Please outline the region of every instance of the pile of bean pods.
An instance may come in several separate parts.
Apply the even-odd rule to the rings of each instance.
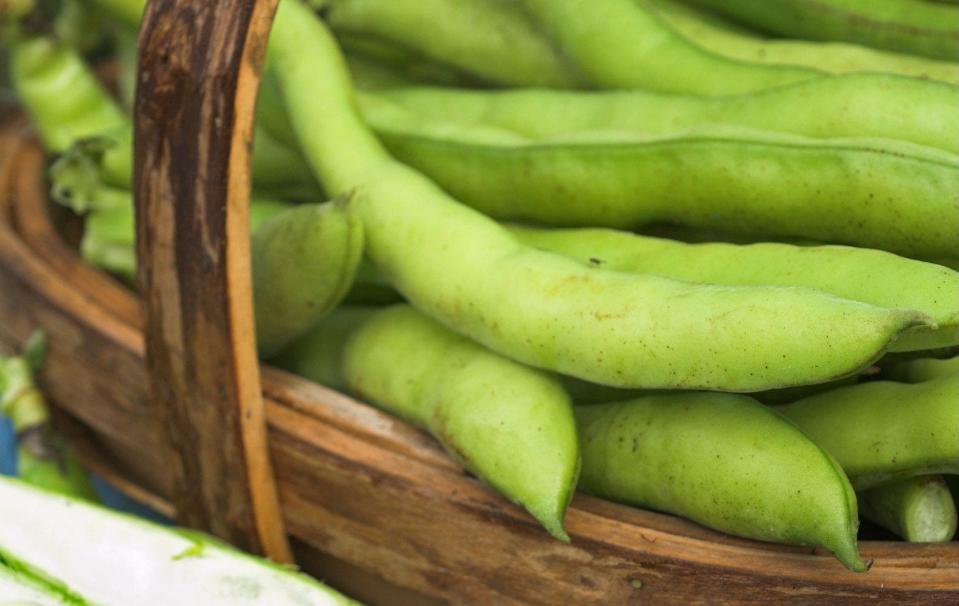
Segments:
[[[256,113],[252,202],[253,274],[258,347],[263,359],[388,410],[429,432],[469,471],[530,513],[554,537],[568,541],[563,515],[576,489],[619,502],[671,513],[739,537],[825,548],[854,572],[867,569],[856,548],[860,516],[911,542],[950,541],[956,529],[956,510],[946,477],[959,473],[959,357],[959,277],[959,5],[923,0],[793,0],[728,2],[659,0],[280,0]],[[82,255],[135,285],[130,106],[135,86],[136,29],[145,0],[66,0],[39,20],[30,0],[2,4],[12,83],[51,156],[52,197],[87,216]],[[90,62],[105,57],[120,66],[116,96],[96,78]]]

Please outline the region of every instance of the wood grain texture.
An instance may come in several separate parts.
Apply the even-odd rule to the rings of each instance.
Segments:
[[[184,0],[154,0],[148,5],[140,35],[139,75],[135,107],[135,183],[139,276],[145,304],[145,330],[151,394],[176,455],[169,461],[174,474],[174,505],[181,523],[208,531],[246,549],[285,563],[292,559],[281,516],[269,457],[254,339],[249,241],[250,153],[256,92],[276,0],[223,0],[213,3]]]

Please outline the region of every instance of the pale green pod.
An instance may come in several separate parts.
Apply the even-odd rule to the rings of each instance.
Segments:
[[[881,249],[919,258],[953,254],[959,243],[959,156],[906,142],[883,139],[812,139],[789,134],[764,132],[740,127],[703,127],[667,136],[645,137],[630,133],[585,133],[547,141],[525,140],[516,133],[486,127],[479,129],[443,123],[398,126],[393,122],[373,125],[393,155],[429,176],[455,198],[497,219],[529,221],[560,226],[597,226],[627,228],[662,222],[762,236],[788,236]]]
[[[338,199],[328,203],[303,205],[292,208],[272,218],[254,232],[252,240],[252,264],[254,303],[258,351],[264,356],[272,355],[296,338],[304,334],[342,301],[352,285],[363,251],[363,231],[361,222],[350,209],[348,199]]]
[[[957,525],[956,507],[948,486],[941,476],[919,476],[861,492],[857,495],[861,514],[866,518],[898,535],[909,542],[948,542],[953,538]]]
[[[56,163],[51,173],[53,178],[52,197],[85,217],[84,231],[80,246],[81,256],[89,263],[122,277],[128,283],[135,283],[137,275],[134,211],[131,191],[95,184],[90,188],[71,180],[77,173],[68,172],[64,174],[56,170]],[[250,205],[250,215],[251,231],[255,231],[269,219],[292,206],[287,202],[253,198]]]
[[[347,343],[360,326],[371,318],[381,308],[344,305],[334,310],[328,317],[321,320],[316,327],[294,341],[269,360],[270,364],[306,378],[321,385],[344,392],[350,391],[343,373],[343,358]]]
[[[357,65],[365,69],[364,76],[369,76],[372,66],[378,68],[381,81],[388,70],[392,73],[391,78],[394,82],[398,79],[407,83],[429,83],[453,86],[489,86],[485,82],[448,64],[438,62],[393,44],[379,37],[341,32],[338,36],[338,41],[350,65],[351,74],[355,74]],[[371,81],[367,77],[363,83],[357,82],[358,88],[367,88]]]
[[[705,95],[729,95],[765,89],[820,76],[822,72],[809,68],[748,63],[725,58],[705,50],[691,43],[664,23],[646,3],[633,0],[606,0],[599,2],[588,0],[524,0],[522,4],[565,55],[598,88],[634,88]]]
[[[24,104],[39,132],[45,147],[50,151],[63,152],[76,140],[119,128],[127,123],[126,116],[98,81],[76,50],[48,38],[14,38],[10,47],[10,71],[11,81],[19,99]]]
[[[922,328],[904,336],[891,348],[896,351],[929,349],[959,343],[959,273],[938,265],[901,257],[882,251],[841,246],[800,246],[778,243],[760,243],[745,245],[718,243],[688,244],[667,239],[636,235],[628,232],[597,228],[557,229],[511,226],[511,232],[527,245],[571,257],[585,264],[617,271],[648,273],[689,282],[730,285],[798,286],[814,289],[840,297],[882,307],[916,309],[935,319],[937,330]]]
[[[679,3],[673,0],[652,0],[658,15],[669,25],[693,43],[719,55],[742,61],[770,64],[805,66],[836,74],[860,72],[883,72],[959,84],[959,63],[938,60],[881,50],[855,44],[839,42],[816,42],[792,39],[769,39],[716,16]]]
[[[314,200],[321,197],[321,189],[300,154],[278,142],[262,129],[258,129],[254,137],[251,170],[254,191],[255,195],[308,200]],[[70,161],[73,170],[93,172],[92,177],[110,186],[127,190],[132,189],[133,171],[133,133],[131,124],[126,122],[118,128],[96,131],[91,138],[74,141],[61,160],[65,166]]]
[[[726,124],[819,138],[882,138],[906,141],[959,154],[959,86],[886,74],[855,74],[825,77],[753,93],[721,97],[701,97],[639,90],[621,91],[560,91],[532,89],[489,91],[427,87],[384,91],[375,97],[360,96],[364,115],[375,125],[384,123],[376,114],[384,109],[376,101],[390,101],[415,114],[416,122],[449,122],[493,126],[507,129],[537,140],[584,131],[631,131],[645,135],[674,134],[687,129],[715,124]]]
[[[816,443],[834,456],[849,476],[858,491],[909,477],[939,473],[952,474],[959,473],[959,374],[915,384],[896,383],[885,381],[869,382],[821,393],[778,408],[788,418]]]
[[[781,543],[820,546],[830,550],[849,569],[861,572],[866,568],[855,547],[858,524],[856,497],[845,475],[834,459],[776,412],[747,397],[729,394],[688,393],[648,396],[625,402],[576,408],[576,415],[581,437],[583,464],[579,488],[603,498],[680,515],[696,522],[738,536]]]
[[[917,383],[952,376],[959,376],[959,356],[945,359],[929,358],[924,358],[898,361],[888,366],[883,367],[883,376],[891,380],[909,383]]]
[[[702,286],[646,275],[635,275],[586,267],[569,259],[525,247],[494,221],[454,201],[423,176],[391,159],[356,115],[347,73],[331,37],[300,3],[283,0],[274,25],[268,58],[307,157],[331,192],[354,192],[353,200],[364,227],[368,257],[409,301],[433,318],[501,354],[529,365],[604,384],[627,387],[707,389],[753,391],[826,381],[859,373],[881,355],[903,330],[930,322],[921,312],[878,308],[799,288]]]
[[[569,540],[563,526],[564,513],[574,491],[579,470],[579,448],[570,400],[555,378],[502,357],[446,329],[404,304],[371,313],[337,311],[278,359],[281,365],[336,387],[341,383],[355,394],[429,431],[456,460],[512,501],[528,510],[554,537]],[[336,378],[335,361],[339,359],[342,379]]]
[[[873,47],[951,61],[959,61],[959,7],[914,0],[741,0],[732,2],[725,0],[685,0],[692,4],[708,8],[763,30],[787,37],[821,40],[847,41]]]
[[[335,31],[350,33],[361,33],[385,39],[433,60],[451,65],[485,80],[508,85],[538,85],[556,87],[573,87],[580,84],[580,80],[512,0],[418,0],[414,2],[397,2],[393,0],[333,0],[326,9],[325,16]]]

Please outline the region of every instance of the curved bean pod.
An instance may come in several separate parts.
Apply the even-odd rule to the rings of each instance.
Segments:
[[[127,123],[127,118],[94,76],[75,49],[43,37],[14,38],[10,47],[10,75],[13,86],[37,127],[45,147],[54,152],[65,151],[76,139],[95,135],[121,127]]]
[[[787,39],[766,39],[719,18],[671,0],[653,0],[657,13],[665,22],[695,44],[719,55],[742,61],[770,64],[805,66],[836,74],[867,71],[892,73],[959,84],[959,63],[938,60],[880,50],[854,44],[838,42],[815,42]]]
[[[397,2],[390,0],[334,0],[327,9],[326,18],[335,31],[378,36],[412,50],[428,58],[454,66],[485,80],[507,85],[537,85],[555,87],[576,87],[582,82],[512,0],[419,0],[415,2]]]
[[[575,487],[580,465],[578,440],[570,400],[555,378],[502,357],[446,329],[405,304],[370,313],[337,311],[279,358],[280,363],[326,383],[343,384],[354,393],[430,432],[459,463],[530,513],[555,537],[569,541],[563,526],[563,516]],[[330,367],[339,360],[340,372]]]
[[[690,3],[705,7],[767,31],[785,36],[815,40],[833,40],[853,42],[868,46],[952,61],[959,61],[959,7],[932,4],[921,0],[741,0],[735,2],[721,0],[684,0]]]
[[[743,395],[691,393],[649,396],[626,402],[576,408],[583,462],[579,488],[603,498],[677,514],[707,526],[739,536],[775,542],[826,547],[849,569],[860,572],[866,570],[855,545],[858,522],[856,498],[847,478],[835,460],[774,411]]]
[[[889,310],[838,299],[809,290],[768,287],[711,287],[585,267],[574,261],[525,247],[495,222],[455,202],[424,177],[391,159],[356,115],[345,67],[330,36],[299,2],[283,0],[274,25],[269,61],[306,154],[331,192],[355,191],[353,201],[364,225],[368,257],[412,304],[442,323],[500,353],[527,364],[599,383],[627,387],[699,388],[749,391],[820,382],[853,374],[870,365],[903,330],[929,322],[920,312]]]
[[[798,286],[822,291],[840,297],[882,307],[915,309],[924,312],[937,322],[937,330],[922,328],[895,342],[893,349],[897,351],[933,349],[945,345],[959,344],[959,273],[938,265],[905,258],[881,251],[841,246],[800,246],[776,243],[742,245],[718,243],[690,244],[607,229],[551,229],[513,226],[509,229],[522,242],[533,247],[569,256],[585,264],[617,271],[648,273],[689,282],[730,285]]]
[[[648,5],[634,0],[605,0],[601,2],[586,0],[524,0],[522,4],[565,54],[593,84],[600,88],[634,88],[705,95],[724,95],[744,93],[783,85],[820,76],[822,72],[809,68],[767,65],[741,62],[716,55],[691,43],[665,24]]]
[[[362,224],[350,210],[348,199],[339,199],[328,203],[300,205],[283,212],[269,220],[254,232],[252,240],[253,289],[258,351],[264,356],[270,356],[306,332],[343,300],[352,284],[363,252],[363,237]]]
[[[957,525],[956,507],[948,486],[942,476],[922,476],[907,479],[891,484],[871,489],[858,494],[859,509],[863,516],[910,542],[949,542],[954,535]]]
[[[593,133],[547,141],[524,141],[515,133],[442,124],[411,127],[391,121],[373,124],[391,153],[430,177],[454,197],[497,219],[530,221],[561,226],[595,226],[631,228],[662,221],[762,236],[793,236],[886,250],[910,256],[926,257],[953,254],[959,243],[959,156],[899,141],[871,139],[816,139],[736,128],[708,127],[671,136],[645,138],[626,133]]]
[[[446,121],[504,128],[536,140],[583,131],[632,131],[646,135],[673,134],[690,128],[715,124],[726,124],[820,138],[870,137],[902,140],[959,154],[959,86],[882,74],[857,74],[827,77],[750,94],[725,97],[699,97],[641,91],[555,91],[545,90],[479,91],[429,87],[393,90],[359,97],[365,116],[375,125],[386,121],[376,115],[391,110],[378,101],[390,101],[413,113],[420,122]]]
[[[939,473],[959,474],[959,374],[915,384],[906,384],[883,381],[865,383],[818,394],[778,408],[788,418],[816,443],[834,456],[849,476],[858,491],[909,477]]]

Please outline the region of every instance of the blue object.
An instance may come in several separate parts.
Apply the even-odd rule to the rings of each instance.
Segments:
[[[104,506],[145,518],[158,523],[170,525],[172,521],[120,492],[107,482],[94,474],[90,474],[91,482],[95,491]],[[0,474],[10,476],[17,476],[17,454],[15,433],[11,422],[6,418],[0,416]]]
[[[16,464],[17,456],[14,430],[11,422],[6,417],[0,417],[0,474],[11,476],[16,475]]]

